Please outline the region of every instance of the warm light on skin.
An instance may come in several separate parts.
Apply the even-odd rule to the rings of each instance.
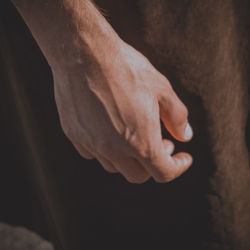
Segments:
[[[142,183],[152,177],[158,182],[167,182],[176,178],[189,168],[192,162],[192,157],[188,154],[183,152],[172,155],[174,148],[173,142],[161,138],[160,118],[170,133],[180,141],[190,140],[192,136],[192,129],[188,125],[188,113],[185,106],[176,95],[167,79],[155,69],[151,63],[139,52],[121,40],[105,19],[90,2],[74,0],[75,1],[62,0],[60,8],[55,1],[35,0],[30,8],[27,0],[13,0],[30,29],[45,55],[53,71],[56,102],[63,130],[81,155],[87,159],[96,158],[108,172],[119,172],[131,183]],[[55,31],[63,36],[55,36]]]

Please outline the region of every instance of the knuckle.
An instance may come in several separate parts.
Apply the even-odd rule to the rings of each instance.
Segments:
[[[131,129],[127,127],[126,127],[123,133],[123,136],[126,143],[131,147],[136,149],[138,146],[139,145],[138,142],[139,141],[137,137],[138,137],[137,132],[135,129]]]
[[[137,148],[137,152],[140,158],[147,162],[149,164],[154,164],[156,161],[158,157],[158,153],[159,153],[158,151],[149,145],[145,146],[147,147],[142,147],[138,149]]]
[[[157,154],[156,150],[154,146],[150,140],[150,139],[145,136],[143,139],[139,138],[136,139],[138,140],[130,140],[130,146],[134,152],[136,157],[138,157],[146,161],[151,161],[156,158]]]
[[[165,89],[166,93],[170,93],[170,95],[173,91],[174,92],[173,88],[170,82],[167,78],[164,77],[164,81],[163,82]]]
[[[159,80],[159,82],[161,86],[164,90],[171,91],[173,89],[171,84],[167,77],[161,73],[157,71],[157,76]]]
[[[150,154],[148,149],[146,148],[140,147],[136,149],[138,155],[141,159],[146,160],[150,159],[150,155],[149,157]]]

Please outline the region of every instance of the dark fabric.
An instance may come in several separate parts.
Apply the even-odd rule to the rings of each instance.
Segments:
[[[108,19],[122,38],[146,55],[157,69],[168,77],[177,93],[187,106],[190,112],[190,121],[196,134],[190,143],[183,144],[175,142],[177,151],[183,150],[191,153],[194,157],[194,164],[183,176],[168,184],[156,184],[152,180],[142,185],[134,185],[126,182],[122,176],[107,174],[96,161],[88,161],[81,158],[63,134],[61,129],[53,96],[53,81],[50,69],[28,30],[10,3],[6,1],[1,2],[0,40],[1,114],[2,120],[1,129],[5,139],[1,142],[6,161],[2,167],[12,170],[11,174],[20,173],[20,178],[28,178],[32,184],[27,184],[37,195],[32,198],[39,201],[46,217],[51,236],[58,249],[67,250],[90,249],[101,243],[103,248],[118,249],[131,249],[147,247],[177,250],[187,249],[202,250],[250,250],[250,196],[249,135],[250,131],[249,114],[249,96],[248,87],[250,75],[249,47],[250,43],[250,1],[216,0],[203,1],[197,0],[156,0],[152,1],[134,0],[115,1],[111,0],[98,0],[98,4],[109,12]],[[163,130],[164,136],[171,136]]]

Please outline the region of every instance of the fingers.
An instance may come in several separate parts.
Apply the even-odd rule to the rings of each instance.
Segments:
[[[177,140],[186,141],[191,139],[193,133],[188,121],[188,110],[172,90],[167,93],[161,94],[159,99],[155,98],[154,101],[147,103],[152,104],[152,108],[145,111],[144,118],[143,120],[139,120],[136,129],[137,136],[129,137],[125,143],[118,144],[125,148],[129,146],[129,150],[115,150],[116,152],[110,152],[107,155],[106,147],[99,147],[98,153],[89,152],[89,150],[78,144],[74,144],[78,151],[84,158],[91,159],[95,156],[105,170],[111,173],[120,172],[130,183],[144,183],[152,176],[156,182],[162,183],[165,182],[169,182],[178,177],[188,169],[192,163],[192,156],[183,152],[173,155],[174,147],[173,143],[168,140],[162,140],[160,125],[160,117],[169,131]],[[127,153],[123,154],[122,151]]]
[[[145,168],[149,174],[153,177],[155,181],[160,183],[169,182],[180,176],[182,174],[189,168],[192,163],[192,156],[187,153],[182,152],[171,156],[170,152],[171,152],[169,148],[164,145],[167,143],[162,143],[161,147],[159,149],[155,155],[151,155],[151,157],[147,159],[140,158],[139,160]]]
[[[173,90],[172,89],[168,89],[165,93],[161,93],[159,100],[160,110],[160,117],[168,131],[172,134],[173,137],[180,141],[188,141],[192,138],[193,134],[192,129],[189,123],[188,122],[188,111],[186,107],[177,96]]]
[[[72,142],[75,147],[82,157],[86,158],[87,159],[91,159],[96,158],[105,170],[110,173],[116,173],[120,172],[127,180],[128,182],[133,183],[140,184],[146,182],[150,177],[150,176],[136,159],[131,158],[127,158],[123,156],[119,157],[120,156],[116,156],[112,157],[114,158],[113,162],[105,157],[95,153],[95,157],[83,146],[75,142]],[[172,150],[173,146],[171,142],[167,142],[166,146],[168,150]]]
[[[128,182],[136,184],[140,184],[145,182],[151,177],[137,160],[133,158],[126,158],[122,156],[120,157],[115,156],[112,162],[104,157],[98,156],[97,159],[101,164],[105,170],[111,173],[115,173],[119,172],[125,177]]]
[[[104,156],[102,156],[99,154],[95,153],[95,157],[83,146],[75,142],[72,142],[72,143],[83,158],[90,159],[96,158],[105,170],[110,173],[115,173],[119,172],[126,178],[128,182],[140,184],[146,182],[150,177],[150,176],[136,159],[131,158],[127,158],[123,156],[114,155],[113,154],[112,161],[108,159]],[[166,146],[170,151],[172,147],[173,149],[173,144],[172,146],[170,141],[166,145]]]
[[[121,174],[125,177],[128,182],[136,184],[140,184],[146,182],[151,176],[136,159],[132,158],[127,158],[120,156],[122,157],[115,157],[115,159],[113,161],[114,164]]]
[[[171,181],[179,176],[187,170],[192,163],[192,158],[189,154],[185,153],[179,153],[171,156],[174,150],[174,145],[171,141],[167,140],[162,140],[161,145],[157,150],[157,152],[154,156],[151,152],[150,157],[137,157],[137,159],[132,157],[126,157],[122,155],[113,155],[112,160],[107,159],[105,156],[97,155],[94,156],[80,144],[74,142],[74,145],[83,158],[90,159],[96,158],[100,163],[105,170],[110,173],[115,173],[119,172],[125,177],[128,182],[133,183],[139,184],[144,183],[152,176],[156,182],[162,183]]]
[[[119,172],[125,177],[128,182],[136,184],[140,184],[145,182],[151,177],[139,162],[135,159],[131,157],[127,157],[122,155],[114,155],[113,153],[112,159],[108,159],[104,157],[100,156],[95,157],[97,158],[97,159],[101,164],[105,170],[111,173],[115,173]],[[169,146],[168,144],[168,150],[170,145]]]
[[[140,144],[137,144],[137,153],[135,157],[141,164],[148,173],[153,177],[156,182],[162,183],[169,182],[178,177],[182,174],[191,166],[192,162],[192,158],[189,154],[184,152],[176,154],[172,156],[174,150],[174,146],[172,142],[161,137],[161,132],[159,116],[159,112],[157,113],[151,114],[152,118],[151,123],[148,130],[144,130],[146,131]]]

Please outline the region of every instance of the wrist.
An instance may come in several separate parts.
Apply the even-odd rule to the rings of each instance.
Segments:
[[[119,50],[121,40],[111,26],[100,13],[90,0],[78,1],[76,5],[76,1],[68,0],[62,0],[58,1],[54,0],[36,0],[32,1],[24,0],[12,0],[27,24],[37,42],[52,68],[59,65],[63,66],[79,64],[79,63],[89,65],[91,60],[99,61],[103,63],[110,57],[111,59]]]
[[[71,12],[73,13],[68,24],[68,28],[61,32],[63,33],[62,37],[51,42],[50,41],[51,47],[46,54],[47,59],[52,67],[58,64],[63,67],[72,67],[78,65],[84,66],[84,69],[90,68],[93,62],[103,65],[112,63],[112,60],[116,57],[124,43],[103,16],[92,6],[93,9],[89,9],[87,16],[83,17],[73,11]]]

